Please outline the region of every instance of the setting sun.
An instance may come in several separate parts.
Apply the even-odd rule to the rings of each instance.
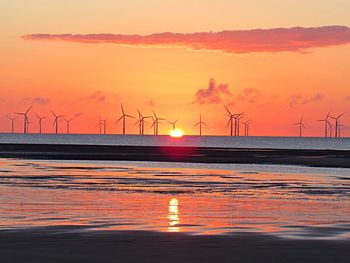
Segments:
[[[178,129],[174,129],[176,130],[172,130],[170,133],[170,136],[174,138],[180,138],[184,135],[182,130]]]

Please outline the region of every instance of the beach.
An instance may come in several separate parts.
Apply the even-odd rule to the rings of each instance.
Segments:
[[[268,235],[254,234],[241,235],[237,234],[222,236],[194,236],[178,233],[141,232],[115,231],[89,232],[79,233],[79,227],[67,227],[61,228],[47,228],[22,231],[0,231],[0,252],[1,262],[129,262],[287,262],[313,262],[317,263],[330,262],[348,262],[350,254],[350,241],[304,240],[297,240],[279,239]]]
[[[0,161],[1,168],[0,185],[0,252],[1,262],[213,262],[347,262],[350,255],[350,226],[349,222],[350,200],[350,178],[347,168],[328,168],[297,166],[210,163],[68,160],[2,159]]]

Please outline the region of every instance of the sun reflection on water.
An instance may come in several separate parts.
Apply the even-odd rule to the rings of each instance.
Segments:
[[[179,202],[177,198],[172,198],[171,200],[170,198],[168,209],[168,231],[171,232],[179,232],[180,230],[180,228],[178,226],[179,222],[180,224],[179,209]]]

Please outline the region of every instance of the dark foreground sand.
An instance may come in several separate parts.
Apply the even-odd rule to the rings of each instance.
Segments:
[[[16,231],[0,231],[0,262],[114,262],[163,262],[167,263],[176,262],[306,262],[331,262],[350,262],[350,240],[346,241],[296,240],[279,239],[275,237],[258,234],[245,234],[225,236],[193,236],[177,233],[171,233],[116,231],[86,232],[87,233],[73,232],[78,229],[71,228],[72,232],[66,232],[69,227],[63,229],[55,228]]]
[[[125,146],[107,146],[85,145],[23,144],[2,144],[0,146],[0,158],[17,158],[40,159],[75,160],[112,160],[135,161],[153,161],[207,163],[243,163],[266,164],[301,165],[320,167],[335,167],[350,168],[350,151],[342,150],[300,150],[278,149],[243,149],[221,148],[189,147]]]

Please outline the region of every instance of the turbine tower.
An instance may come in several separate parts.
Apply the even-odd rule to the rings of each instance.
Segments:
[[[69,134],[70,132],[70,122],[74,119],[69,119],[69,120],[65,118],[64,119],[65,123],[66,121],[66,133]]]
[[[27,109],[28,110],[22,113],[20,112],[16,112],[16,114],[24,116],[24,133],[28,133],[28,126],[27,128],[28,122],[28,117],[27,115],[31,109],[33,105],[32,105]]]
[[[37,114],[35,114],[38,119],[39,132],[41,135],[42,131],[42,120],[48,117],[46,116],[41,117]]]
[[[7,117],[10,121],[11,119],[11,133],[14,133],[15,124],[15,120],[19,117],[10,117],[8,114]]]
[[[55,119],[54,120],[53,126],[55,126],[55,133],[58,134],[58,127],[59,119],[65,116],[63,115],[56,115],[51,109],[52,114],[53,114]]]
[[[151,127],[155,128],[154,129],[154,135],[158,135],[159,125],[160,121],[164,121],[165,120],[164,118],[160,118],[156,115],[155,111],[153,111],[154,117],[154,119],[152,116],[153,122]]]
[[[302,114],[300,121],[297,123],[294,124],[299,126],[299,137],[302,137],[302,128],[305,128],[305,125],[303,123],[303,116]]]
[[[105,120],[102,120],[103,128],[103,133],[106,134],[107,123],[107,119],[103,119]]]
[[[194,125],[195,126],[199,126],[199,135],[202,136],[202,125],[208,126],[207,125],[207,124],[202,121],[201,115],[200,113],[199,122]]]
[[[126,133],[126,119],[127,117],[132,118],[136,118],[132,116],[125,113],[122,103],[121,106],[122,116],[114,123],[117,124],[121,119],[122,121],[122,134],[125,135]]]

